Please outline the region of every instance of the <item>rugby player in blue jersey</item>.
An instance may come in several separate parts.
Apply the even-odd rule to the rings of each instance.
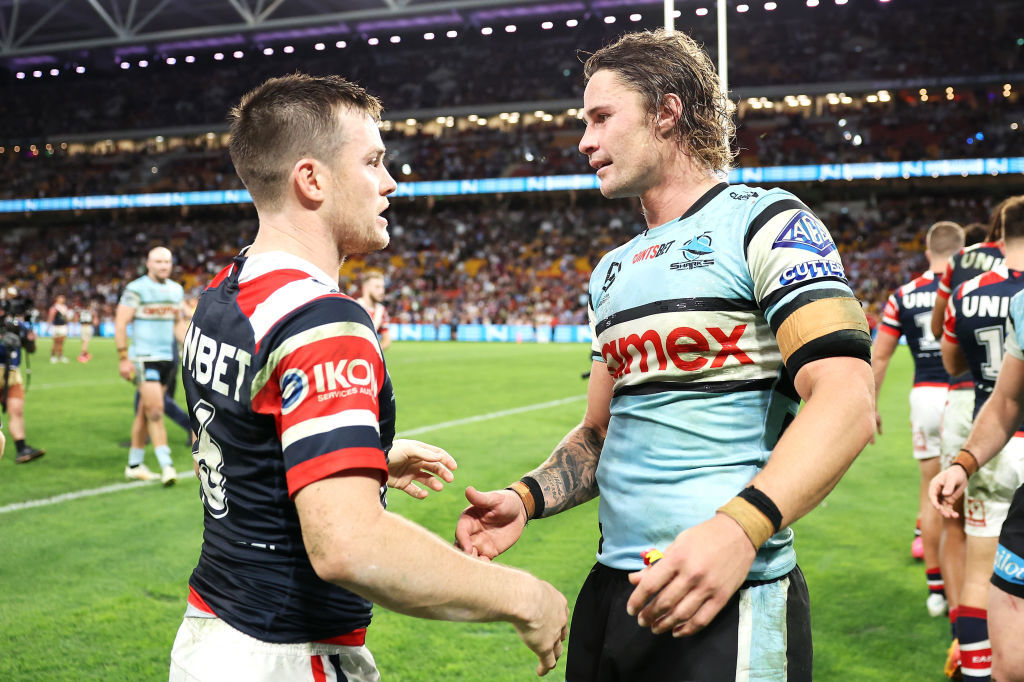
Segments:
[[[1020,458],[1024,448],[1024,333],[1024,294],[1018,286],[1007,307],[1007,331],[1005,337],[998,330],[982,329],[979,339],[990,353],[999,353],[1001,359],[985,353],[964,353],[959,363],[970,362],[972,373],[978,372],[977,398],[985,400],[976,414],[969,436],[951,466],[934,478],[929,489],[930,500],[946,518],[957,518],[956,503],[973,488],[987,485],[992,491],[1024,473]],[[1024,623],[1024,487],[1017,487],[1008,508],[997,509],[994,504],[965,505],[967,514],[982,522],[992,515],[1001,520],[987,595],[979,595],[987,605],[987,629],[979,628],[982,638],[965,646],[964,635],[960,633],[964,679],[982,679],[1011,680],[1024,680],[1024,650],[1018,642]],[[1001,206],[1005,255],[1005,264],[964,284],[955,291],[950,303],[954,306],[958,294],[977,282],[976,291],[997,288],[1005,289],[1008,281],[1024,279],[1024,197],[1016,197]],[[956,360],[956,346],[948,346],[944,336],[943,353]],[[973,570],[969,558],[967,571],[969,581]],[[985,377],[995,373],[994,385]],[[966,583],[963,602],[969,602]],[[978,313],[984,302],[978,301]]]
[[[950,382],[950,378],[943,366],[939,340],[931,333],[930,320],[940,280],[948,265],[950,257],[964,246],[964,234],[961,226],[949,221],[941,221],[931,226],[926,236],[926,254],[929,264],[929,270],[897,289],[888,299],[872,350],[872,367],[877,398],[891,359],[901,337],[905,338],[913,359],[915,371],[909,398],[913,457],[917,460],[921,474],[919,489],[918,514],[929,595],[925,607],[933,618],[943,615],[948,607],[939,561],[939,545],[942,527],[942,518],[929,502],[927,492],[930,481],[941,469],[939,462],[942,416]],[[876,413],[877,432],[882,433],[881,413]]]
[[[173,485],[177,479],[164,422],[164,396],[168,377],[175,372],[176,345],[183,339],[186,321],[183,305],[184,293],[182,286],[170,279],[172,267],[172,255],[169,249],[157,246],[149,251],[146,263],[147,274],[129,283],[122,294],[115,313],[115,341],[119,359],[119,372],[121,377],[136,384],[139,398],[131,433],[128,465],[124,471],[127,479],[150,480],[158,477],[143,463],[147,436],[152,443],[161,470],[160,479],[165,486]],[[129,351],[127,328],[132,323],[132,343]]]
[[[346,256],[378,251],[388,245],[387,221],[380,215],[397,186],[385,168],[385,151],[378,128],[381,103],[360,87],[335,76],[316,78],[299,74],[272,79],[246,95],[232,113],[230,152],[237,172],[251,193],[260,223],[254,242],[219,273],[201,295],[184,340],[182,371],[191,420],[198,437],[192,453],[199,473],[205,532],[199,560],[189,582],[188,608],[171,653],[171,680],[326,681],[370,682],[381,678],[365,640],[374,602],[404,615],[458,621],[508,621],[538,658],[538,675],[551,671],[560,655],[567,625],[567,600],[549,584],[518,570],[469,558],[441,538],[385,509],[385,484],[420,498],[428,494],[416,482],[440,491],[441,478],[451,482],[455,462],[445,451],[416,441],[395,440],[395,395],[371,317],[356,300],[339,292],[336,273]],[[424,655],[424,678],[432,678],[430,652]]]
[[[787,191],[726,184],[723,173],[731,161],[732,115],[709,58],[689,36],[658,31],[628,34],[588,58],[583,109],[586,131],[579,146],[597,172],[602,194],[609,198],[640,197],[648,230],[604,256],[594,271],[589,288],[593,362],[585,416],[544,463],[505,490],[483,493],[467,488],[470,505],[458,520],[455,538],[464,551],[493,558],[516,542],[530,518],[546,517],[599,497],[600,538],[596,563],[577,598],[567,662],[567,680],[810,680],[812,673],[808,592],[794,554],[791,524],[815,507],[829,492],[874,433],[874,395],[867,321],[849,286],[831,236],[812,211]],[[645,569],[642,554],[653,547],[664,557]]]

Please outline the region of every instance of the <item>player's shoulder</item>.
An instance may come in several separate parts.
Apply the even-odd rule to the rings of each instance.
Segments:
[[[989,271],[981,273],[967,280],[958,286],[955,294],[957,299],[961,299],[966,296],[986,287],[1003,282],[1008,278],[1008,271],[1005,265],[1001,265]]]

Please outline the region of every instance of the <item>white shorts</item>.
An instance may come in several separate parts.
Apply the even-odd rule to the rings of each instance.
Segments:
[[[192,617],[186,616],[180,626],[172,649],[169,682],[225,682],[233,680],[252,682],[333,682],[344,680],[355,682],[379,682],[380,676],[373,657],[367,647],[317,643],[284,644],[263,642],[236,630],[219,618]]]
[[[921,460],[933,458],[940,456],[940,438],[944,407],[948,390],[948,386],[929,386],[924,385],[912,387],[909,397],[910,405],[910,416],[914,459]]]
[[[52,327],[52,336],[55,338],[63,338],[67,337],[68,333],[68,325],[56,325]]]
[[[83,341],[87,341],[91,339],[94,335],[94,330],[93,325],[89,324],[82,324],[80,328],[80,336]]]
[[[964,510],[965,533],[975,537],[998,537],[1003,523],[1007,516],[1011,501],[1016,490],[1024,481],[1024,436],[1014,436],[997,456],[980,468],[968,481]]]
[[[973,421],[974,395],[973,387],[948,391],[942,418],[940,453],[942,470],[948,468],[960,449],[967,440]]]

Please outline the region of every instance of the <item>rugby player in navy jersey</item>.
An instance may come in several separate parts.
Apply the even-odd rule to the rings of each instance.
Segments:
[[[965,247],[952,256],[948,267],[940,280],[931,319],[931,329],[936,338],[941,339],[943,322],[950,294],[963,283],[1003,263],[1001,203],[993,211],[987,231],[981,239],[967,238],[972,226],[965,229]],[[940,546],[940,564],[949,605],[949,614],[952,641],[947,652],[945,671],[948,676],[955,676],[959,668],[959,650],[956,635],[956,620],[958,615],[959,591],[964,579],[966,537],[962,514],[954,518],[943,518]],[[946,404],[943,411],[940,444],[940,466],[947,469],[965,441],[972,425],[974,412],[974,384],[968,371],[951,378]]]
[[[1024,480],[1024,429],[1020,429],[1003,448],[997,459],[971,478],[967,488],[963,510],[966,535],[966,561],[956,621],[962,672],[965,679],[989,680],[991,653],[987,625],[988,583],[1002,522],[1006,519],[1013,492]],[[1022,199],[1019,221],[1010,220],[1012,203],[1004,204],[1003,224],[1005,263],[960,285],[951,296],[946,310],[942,343],[943,361],[951,375],[969,371],[974,385],[975,418],[992,391],[1004,356],[1004,332],[1010,299],[1024,288],[1024,248],[1024,203]],[[969,436],[954,461],[955,469],[974,468]]]
[[[792,524],[824,499],[875,431],[869,330],[828,231],[811,210],[787,191],[725,184],[722,172],[731,162],[732,118],[710,59],[688,35],[658,31],[628,34],[592,55],[585,64],[584,134],[579,147],[596,170],[602,194],[609,198],[640,197],[648,230],[606,255],[594,270],[589,289],[593,360],[585,415],[543,464],[503,491],[466,491],[471,504],[459,518],[455,537],[465,551],[495,557],[519,539],[529,519],[550,516],[599,497],[598,558],[575,604],[566,672],[567,680],[810,680],[812,675],[808,592],[793,549]],[[646,568],[643,556],[651,548],[664,556]]]
[[[416,482],[439,491],[456,463],[444,450],[415,441],[395,440],[395,398],[371,318],[357,301],[338,292],[336,274],[345,256],[381,250],[388,244],[387,221],[380,216],[396,186],[383,164],[385,151],[378,129],[380,102],[360,87],[335,76],[316,78],[298,74],[270,80],[246,95],[232,113],[230,152],[237,172],[251,193],[260,222],[256,238],[203,291],[185,338],[181,364],[192,424],[198,437],[193,452],[199,476],[205,531],[200,558],[191,578],[187,610],[172,651],[170,680],[336,680],[365,681],[381,679],[365,641],[373,602],[414,617],[463,621],[509,621],[538,658],[538,675],[553,669],[566,634],[566,599],[549,584],[517,570],[466,556],[432,533],[385,510],[385,484],[421,498],[427,494]]]
[[[991,327],[981,329],[977,339],[986,344],[984,350],[973,343],[971,348],[943,340],[943,354],[960,366],[966,361],[980,376],[978,400],[985,398],[977,411],[971,431],[953,464],[933,479],[929,491],[932,503],[948,518],[958,517],[956,504],[966,493],[970,499],[972,489],[986,484],[978,478],[990,480],[989,486],[1004,486],[1021,476],[1019,460],[1024,444],[1024,334],[1024,295],[1018,291],[1009,301],[1007,308],[1007,333],[997,335]],[[991,574],[991,585],[987,587],[987,623],[968,623],[984,637],[968,649],[961,634],[964,679],[985,679],[990,663],[992,680],[1024,680],[1024,649],[1020,648],[1019,635],[1024,625],[1024,554],[1024,488],[1017,486],[1008,509],[1002,509],[1003,520],[995,550],[994,568],[979,561],[968,565],[969,578],[974,578],[971,567],[975,564],[983,580]],[[977,299],[976,316],[984,304],[992,306],[993,301],[983,301],[980,297],[1002,298],[1013,287],[1008,283],[1024,279],[1024,197],[1016,197],[1003,204],[1000,212],[1005,236],[1005,265],[958,288],[949,304],[954,306],[961,291],[963,306],[956,309],[959,318],[963,318],[969,296]],[[965,510],[971,515],[996,513],[991,504],[973,508],[969,499]],[[1001,366],[994,354],[1001,352]],[[994,386],[989,377],[996,373]],[[1011,470],[1016,459],[1017,472]],[[985,656],[990,646],[990,661]],[[960,323],[953,319],[954,330]]]
[[[888,299],[872,350],[872,366],[877,400],[889,364],[901,337],[905,337],[914,362],[915,370],[910,397],[910,411],[913,453],[921,472],[918,511],[929,595],[925,604],[930,616],[936,617],[945,613],[947,605],[939,562],[939,543],[941,535],[942,518],[928,501],[927,492],[930,481],[941,470],[939,460],[942,415],[949,384],[949,376],[943,366],[939,341],[932,335],[929,323],[939,281],[947,267],[950,257],[963,246],[964,237],[962,228],[954,222],[942,221],[931,226],[926,237],[926,257],[929,263],[929,270],[896,290]],[[881,414],[876,412],[877,432],[882,433]]]

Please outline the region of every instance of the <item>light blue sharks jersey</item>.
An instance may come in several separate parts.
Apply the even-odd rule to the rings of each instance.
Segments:
[[[147,274],[129,283],[126,287],[118,304],[133,308],[135,312],[132,324],[132,341],[130,345],[129,356],[132,360],[149,361],[170,361],[174,359],[174,325],[182,309],[184,293],[181,285],[169,279],[161,284],[152,279]]]
[[[1014,295],[1009,302],[1004,344],[1004,353],[1012,356],[1016,359],[1024,362],[1024,314],[1024,290]]]
[[[866,319],[846,281],[843,266],[829,233],[811,211],[787,191],[721,184],[708,191],[684,216],[647,231],[603,257],[593,274],[589,291],[594,360],[603,361],[614,380],[610,423],[597,470],[602,537],[597,560],[615,569],[636,570],[642,567],[641,553],[653,547],[664,550],[681,531],[711,518],[717,509],[743,489],[766,462],[781,433],[796,414],[799,401],[792,379],[803,364],[826,357],[845,355],[870,360],[870,341]],[[760,548],[749,575],[750,580],[774,579],[794,568],[793,532],[786,527]],[[822,424],[822,448],[833,437]]]

